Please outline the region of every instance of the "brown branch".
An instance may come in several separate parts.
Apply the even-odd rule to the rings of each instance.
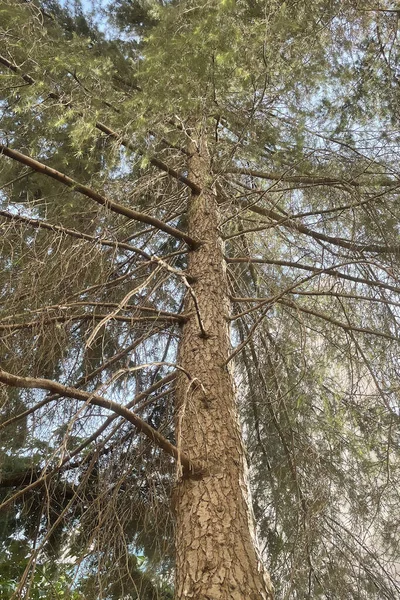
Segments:
[[[68,456],[57,468],[53,469],[50,475],[63,470],[68,462],[86,448],[102,434],[118,417],[118,415],[110,415],[104,422],[90,437],[85,439],[78,447],[74,448]],[[160,394],[153,399],[144,400],[151,394],[159,388],[176,379],[176,373],[174,372],[168,375],[151,386],[146,390],[135,397],[131,402],[126,405],[126,409],[138,405],[137,410],[144,408],[144,405],[156,400],[166,393]],[[24,472],[18,474],[15,478],[0,479],[0,487],[16,487],[30,481],[35,477],[35,481],[40,478],[41,480],[36,485],[47,482],[43,475],[43,471],[29,469]],[[60,397],[58,394],[52,394],[39,403],[27,410],[0,424],[0,430],[13,423],[14,423],[31,414],[46,404]],[[107,439],[114,435],[120,426],[118,424],[108,436]],[[81,463],[77,463],[68,466],[68,469],[75,467]],[[138,404],[143,400],[143,404]],[[103,440],[102,444],[106,443]]]
[[[21,174],[13,179],[7,182],[0,187],[0,191],[1,191],[7,187],[14,184],[15,183],[22,180],[23,179],[30,176],[32,173],[32,171],[30,170],[26,172]]]
[[[25,377],[17,376],[0,369],[0,381],[10,386],[20,388],[30,388],[47,390],[65,397],[73,398],[87,403],[107,409],[122,417],[127,421],[133,424],[139,432],[143,433],[156,446],[160,448],[175,459],[180,461],[186,475],[200,475],[202,471],[199,467],[192,463],[188,457],[179,452],[176,447],[172,444],[162,435],[134,413],[124,406],[100,396],[69,387],[48,379]]]
[[[398,343],[400,342],[400,339],[392,335],[379,331],[368,328],[359,327],[340,322],[327,315],[321,313],[305,307],[291,301],[282,299],[278,299],[277,302],[288,307],[301,312],[314,316],[318,318],[326,321],[335,326],[347,331],[351,331],[373,335],[394,341]]]
[[[252,258],[248,257],[225,257],[226,263],[237,263],[260,264],[267,264],[279,266],[285,266],[313,272],[317,272],[357,283],[392,291],[400,294],[400,288],[392,285],[383,283],[377,280],[372,280],[349,275],[336,270],[335,268],[328,267],[322,270],[320,268],[295,262],[281,260]]]
[[[354,180],[342,180],[338,178],[315,176],[304,176],[300,175],[290,176],[283,173],[282,174],[270,172],[266,172],[244,168],[233,168],[224,172],[242,175],[248,175],[252,177],[260,178],[275,181],[281,181],[287,183],[296,183],[327,186],[336,185],[359,187],[366,185],[361,182]],[[376,185],[389,187],[398,185],[398,182],[388,179],[379,181]]]
[[[5,421],[0,422],[0,431],[6,427],[23,419],[36,412],[41,408],[45,406],[55,399],[56,396],[52,397],[47,397],[33,406],[18,414],[11,417]]]
[[[288,287],[282,290],[278,293],[271,297],[260,301],[256,307],[250,308],[246,310],[236,314],[230,317],[230,320],[233,321],[242,317],[261,308],[266,305],[272,306],[275,302],[285,295],[289,293],[293,293],[293,290],[314,278],[315,276],[321,273],[317,271],[317,273],[308,276],[300,280],[294,282]]]
[[[84,195],[110,210],[116,213],[137,221],[149,224],[170,235],[178,239],[185,241],[192,249],[196,249],[201,245],[200,241],[193,238],[181,231],[152,216],[138,212],[130,208],[114,202],[92,189],[76,181],[64,174],[42,163],[4,145],[0,143],[0,152],[6,156],[31,168],[37,172],[47,176]]]
[[[289,293],[300,296],[317,296],[330,297],[340,299],[344,298],[372,302],[381,303],[390,306],[400,307],[400,302],[397,302],[386,299],[354,294],[350,294],[343,292],[337,292],[330,290],[324,291],[301,291],[289,292]],[[257,304],[270,300],[266,297],[242,297],[230,296],[231,302],[242,303],[257,303]]]
[[[293,434],[292,426],[283,397],[280,392],[280,388],[279,384],[272,360],[268,351],[265,347],[265,355],[272,378],[275,390],[275,399],[278,406],[282,402],[284,408],[284,412],[291,435],[292,449],[291,451],[271,401],[266,402],[267,409],[270,415],[275,428],[281,441],[292,478],[297,490],[304,514],[307,515],[307,505],[298,479],[295,458]],[[264,389],[268,389],[268,385],[264,374],[264,370],[260,368],[258,357],[253,344],[249,344],[249,348],[251,355],[251,362],[256,367],[258,375],[262,381]],[[248,380],[250,387],[251,375],[250,363],[246,356],[246,348],[243,354],[243,359],[246,367]],[[241,341],[245,343],[245,330],[241,330],[240,335]],[[258,430],[258,442],[263,446],[260,433]],[[247,325],[243,324],[244,328]]]
[[[323,314],[301,306],[289,300],[285,300],[281,297],[286,293],[290,292],[293,288],[305,281],[296,283],[286,290],[270,298],[263,300],[254,308],[246,310],[239,314],[232,317],[232,321],[251,312],[265,307],[258,318],[251,327],[248,337],[239,344],[232,352],[228,358],[221,366],[225,366],[243,350],[252,338],[257,328],[261,323],[272,306],[276,302],[289,307],[324,320],[336,326],[348,331],[354,331],[374,335],[398,342],[400,342],[400,339],[394,336],[368,328],[363,328],[355,326],[347,325]],[[306,278],[306,281],[311,278]]]
[[[247,337],[236,346],[227,359],[221,365],[221,367],[226,367],[226,365],[238,355],[246,346],[251,340],[257,328],[261,323],[265,317],[267,313],[272,307],[270,303],[268,303],[257,320],[253,324],[248,333]],[[262,304],[265,305],[266,303]]]
[[[0,480],[0,488],[9,488],[25,486],[23,490],[24,494],[28,491],[31,491],[40,484],[45,484],[52,474],[62,469],[60,468],[49,471],[43,472],[43,469],[39,468],[35,468],[16,473],[8,477],[2,478]],[[70,483],[64,481],[57,484],[62,489],[64,497],[67,499],[73,498],[75,493],[75,487]],[[6,506],[0,505],[0,508],[6,508],[10,500],[14,501],[13,497],[6,500],[5,505]]]
[[[91,314],[84,313],[79,315],[61,315],[37,320],[24,323],[0,323],[0,331],[11,331],[23,329],[29,329],[51,323],[90,320],[96,321],[108,318],[111,321],[115,320],[127,323],[145,322],[152,321],[162,321],[183,323],[187,321],[185,315],[171,314],[169,316],[165,315],[160,315],[144,317],[126,317],[119,315]]]
[[[399,15],[400,15],[400,9],[387,9],[375,8],[365,9],[359,8],[358,10],[361,12],[374,12],[393,13]]]
[[[393,306],[400,307],[400,302],[393,301],[389,299],[373,297],[355,294],[350,294],[343,292],[337,292],[328,290],[326,291],[297,291],[292,293],[301,296],[319,296],[332,297],[338,299],[354,299],[358,301],[365,301],[372,302],[381,303],[387,306]]]
[[[182,317],[185,321],[185,315],[178,313],[174,313],[167,311],[160,310],[156,308],[147,306],[128,304],[122,307],[117,303],[97,301],[91,301],[87,301],[67,302],[58,304],[41,306],[35,309],[29,309],[29,313],[46,313],[52,310],[60,310],[64,311],[68,308],[77,307],[93,307],[98,308],[98,307],[115,309],[115,308],[126,311],[152,313],[160,317],[175,317],[179,318]],[[8,320],[23,316],[26,316],[26,313],[19,313],[17,314],[9,315],[0,320],[0,323]],[[125,316],[121,317],[130,321],[130,317]],[[75,318],[74,314],[72,317]]]
[[[59,393],[54,393],[47,397],[30,408],[12,417],[5,421],[0,423],[0,430],[32,414],[44,406],[60,397]],[[152,393],[164,385],[172,381],[176,378],[176,373],[173,372],[155,383],[146,390],[138,394],[132,401],[124,406],[129,409],[137,405],[140,401],[145,399]],[[112,415],[106,419],[99,429],[94,432],[95,437],[91,436],[87,439],[91,441],[100,435],[119,415]],[[87,378],[82,378],[74,387],[87,383]],[[87,440],[85,440],[82,444],[88,445]],[[119,359],[121,357],[117,355]]]
[[[397,582],[393,578],[389,571],[385,567],[380,561],[376,552],[375,549],[371,549],[365,544],[363,540],[358,537],[339,520],[339,521],[333,518],[328,515],[324,516],[325,522],[329,521],[334,524],[345,532],[349,537],[353,539],[356,544],[360,546],[373,561],[375,561],[385,574],[396,589],[396,590],[400,591],[400,587]],[[336,532],[332,525],[328,525],[330,529]],[[341,542],[343,539],[341,536]]]
[[[69,461],[77,455],[101,434],[107,426],[105,422],[100,428],[76,448],[69,453],[68,456],[63,459],[60,464],[50,470],[42,470],[40,473],[39,469],[32,470],[27,472],[27,476],[31,473],[31,478],[36,476],[36,479],[4,501],[0,506],[0,512],[6,508],[24,495],[41,485],[45,484],[50,480],[52,476],[58,473],[67,465]],[[2,485],[3,481],[0,483],[0,487],[4,487]]]
[[[43,229],[85,240],[92,241],[96,244],[103,245],[109,247],[114,247],[118,249],[125,249],[136,253],[149,260],[151,260],[151,256],[142,250],[127,243],[100,238],[81,232],[45,222],[41,220],[25,217],[17,214],[13,214],[3,210],[0,210],[0,216],[18,223],[24,223],[38,229]]]
[[[353,210],[356,208],[362,207],[381,199],[383,197],[389,192],[385,189],[384,191],[370,196],[358,201],[325,209],[307,211],[302,213],[298,213],[294,215],[290,215],[292,219],[297,219],[312,216],[318,216],[335,213],[336,212],[343,212],[347,210]],[[389,191],[393,193],[398,190],[400,186],[400,184]]]
[[[319,240],[354,251],[360,252],[381,253],[400,253],[400,245],[386,246],[382,246],[378,244],[362,244],[343,238],[331,236],[315,231],[289,217],[285,217],[271,209],[268,209],[254,205],[248,207],[248,210],[271,219],[276,222],[277,226],[281,225],[313,238]]]
[[[0,215],[10,220],[20,223],[25,223],[35,228],[44,229],[74,237],[74,238],[92,241],[96,244],[128,250],[140,255],[151,263],[155,263],[160,265],[171,273],[180,277],[187,281],[187,277],[186,273],[169,265],[166,261],[166,259],[182,252],[172,253],[161,258],[155,255],[151,255],[140,249],[125,242],[121,242],[99,238],[78,231],[65,228],[64,227],[50,224],[43,221],[13,214],[6,211],[0,210]]]
[[[142,342],[150,337],[148,332],[131,344],[110,358],[97,368],[88,374],[82,377],[75,383],[74,387],[78,388],[90,382],[94,377],[113,364],[124,357],[142,343]],[[32,407],[0,423],[0,431],[6,427],[32,414],[44,406],[60,397],[56,394],[51,394]],[[172,373],[157,382],[141,393],[125,406],[129,409],[163,385],[175,379],[176,375]],[[160,334],[161,329],[152,330],[152,335]],[[106,423],[111,423],[117,416],[107,418]],[[101,428],[99,435],[103,429]],[[107,424],[105,428],[109,425]]]
[[[20,76],[27,84],[32,85],[36,82],[35,81],[32,77],[28,75],[23,73],[19,66],[16,65],[4,57],[0,55],[0,63],[7,67],[7,68]]]

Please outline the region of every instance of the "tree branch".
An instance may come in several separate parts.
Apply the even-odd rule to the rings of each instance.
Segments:
[[[287,183],[296,183],[327,186],[336,185],[358,187],[362,187],[364,184],[355,180],[343,180],[336,178],[316,176],[308,176],[296,175],[292,176],[281,173],[266,172],[245,168],[233,168],[224,172],[229,173],[243,175],[248,175],[252,177],[260,178],[273,181],[281,181]],[[384,187],[398,186],[398,181],[394,181],[389,179],[384,179],[374,185],[386,186]]]
[[[392,285],[383,283],[377,280],[372,280],[349,275],[336,270],[335,268],[328,267],[324,269],[290,261],[259,258],[243,257],[225,257],[226,263],[237,263],[260,264],[267,264],[279,266],[285,266],[313,272],[318,272],[322,274],[332,275],[334,277],[362,284],[395,292],[400,294],[400,288]]]
[[[35,171],[51,178],[76,191],[88,197],[101,205],[118,214],[124,215],[130,219],[149,224],[170,235],[177,239],[185,241],[192,249],[196,249],[201,245],[200,241],[193,238],[181,231],[168,225],[160,220],[147,214],[138,212],[128,207],[118,204],[114,202],[92,189],[76,181],[64,174],[42,163],[4,145],[0,143],[0,152],[6,156],[31,168]]]
[[[393,341],[400,343],[400,339],[390,334],[368,328],[359,327],[337,321],[337,320],[327,315],[321,313],[302,306],[294,302],[287,300],[282,299],[278,299],[277,302],[288,307],[301,312],[314,316],[318,318],[326,321],[335,326],[347,331],[354,331],[360,333],[365,333],[370,335],[374,335],[380,337]]]
[[[56,225],[51,224],[41,220],[25,217],[17,214],[13,214],[3,210],[0,210],[0,216],[18,223],[28,224],[34,228],[47,230],[76,238],[94,242],[95,244],[127,250],[134,252],[151,261],[151,256],[140,249],[127,243],[100,238],[81,232]]]
[[[376,244],[362,244],[343,238],[330,236],[313,230],[289,217],[284,217],[271,209],[267,209],[256,205],[248,206],[248,210],[271,219],[278,225],[283,225],[283,226],[313,238],[319,240],[354,251],[360,252],[381,253],[400,253],[400,245],[387,246],[383,246]]]
[[[47,390],[65,397],[73,398],[87,403],[107,409],[122,417],[127,421],[133,424],[139,432],[143,433],[156,446],[160,448],[176,460],[179,460],[183,468],[185,475],[190,476],[201,475],[202,471],[200,467],[192,463],[189,458],[178,451],[178,449],[156,430],[135,414],[126,407],[96,394],[91,394],[71,387],[65,386],[57,382],[51,380],[39,378],[23,377],[17,376],[0,369],[0,381],[10,386],[18,388],[30,388]]]
[[[397,302],[382,298],[378,298],[355,294],[350,294],[343,292],[337,292],[330,290],[324,291],[302,291],[288,292],[294,295],[301,296],[311,296],[309,297],[317,296],[330,297],[340,299],[344,298],[372,302],[381,303],[390,306],[400,307],[400,302]],[[231,302],[242,303],[257,303],[257,304],[270,300],[266,297],[242,297],[230,296]]]
[[[111,321],[119,321],[127,323],[145,322],[152,321],[162,321],[182,323],[186,322],[187,318],[183,315],[177,315],[173,314],[167,315],[161,315],[142,317],[127,317],[119,315],[91,314],[84,313],[79,315],[60,315],[23,323],[0,323],[0,331],[11,331],[23,329],[29,329],[51,323],[88,320],[99,321],[103,319],[107,319]]]

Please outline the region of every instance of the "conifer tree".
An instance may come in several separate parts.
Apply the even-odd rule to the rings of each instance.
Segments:
[[[279,0],[124,0],[85,7],[48,1],[1,0],[1,77],[0,200],[1,253],[0,372],[1,392],[0,563],[3,598],[99,598],[232,600],[394,598],[398,595],[399,388],[398,377],[399,264],[398,145],[397,11],[389,3]]]

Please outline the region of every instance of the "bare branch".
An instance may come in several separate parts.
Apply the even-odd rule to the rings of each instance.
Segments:
[[[183,323],[188,319],[183,315],[174,314],[166,315],[161,315],[138,317],[127,317],[119,315],[91,314],[83,313],[79,315],[60,315],[23,323],[0,323],[0,331],[10,331],[22,329],[29,329],[51,323],[55,323],[90,320],[96,321],[100,321],[104,319],[110,320],[114,320],[132,324],[138,322],[161,321]]]
[[[299,175],[295,176],[286,175],[285,173],[278,173],[266,172],[244,168],[233,168],[224,172],[229,173],[244,175],[275,181],[281,181],[287,183],[295,183],[316,185],[327,186],[336,185],[358,187],[365,185],[364,183],[354,180],[344,180],[337,178],[314,176]],[[397,186],[399,185],[398,181],[394,181],[390,179],[381,179],[381,180],[372,184],[386,187]]]
[[[128,207],[115,203],[91,188],[76,181],[64,174],[42,163],[4,145],[0,143],[0,152],[6,156],[31,168],[37,172],[47,176],[80,193],[88,197],[101,205],[118,214],[124,215],[130,219],[149,224],[170,235],[176,238],[184,241],[193,249],[197,249],[200,245],[200,241],[192,238],[188,235],[156,218],[146,214],[138,212]]]
[[[0,430],[5,428],[10,425],[17,422],[22,419],[37,411],[44,406],[60,397],[59,394],[51,394],[30,408],[0,423]],[[172,381],[176,378],[176,373],[171,373],[158,381],[146,390],[138,394],[132,401],[124,406],[129,409],[135,406],[155,391],[164,385]],[[113,415],[108,417],[102,426],[97,431],[96,437],[101,434],[103,430],[119,416],[117,415]],[[83,378],[73,387],[88,383],[88,378]],[[120,352],[117,356],[120,358]],[[92,435],[89,439],[92,441]]]
[[[282,266],[315,272],[323,274],[331,275],[338,278],[370,286],[395,292],[400,294],[400,288],[377,280],[361,278],[337,271],[334,267],[329,267],[322,269],[313,266],[295,262],[282,260],[277,260],[266,258],[234,257],[226,257],[226,262],[231,263],[266,264]],[[358,264],[365,261],[361,261],[356,264]]]
[[[3,210],[0,210],[0,216],[18,223],[28,224],[34,228],[43,229],[70,236],[76,238],[94,242],[95,244],[127,250],[134,252],[151,261],[151,256],[142,250],[127,243],[107,239],[97,238],[88,234],[56,225],[51,224],[41,220],[28,218],[17,214],[13,214]]]
[[[358,327],[354,325],[343,323],[325,314],[313,310],[289,300],[279,299],[276,301],[286,306],[307,314],[311,315],[328,322],[335,326],[348,331],[354,331],[359,333],[363,333],[380,337],[400,343],[400,339],[393,335],[381,331],[377,331],[369,328]]]
[[[256,205],[252,205],[247,209],[253,212],[274,220],[278,226],[281,225],[318,240],[324,241],[328,243],[354,251],[358,252],[381,253],[385,254],[400,253],[400,245],[384,246],[377,244],[363,244],[343,238],[330,236],[313,230],[289,217],[285,217],[271,209],[267,209]]]
[[[24,377],[17,376],[0,369],[0,381],[12,387],[23,388],[43,389],[62,396],[77,399],[109,410],[122,417],[127,421],[131,423],[141,432],[156,446],[162,449],[168,454],[181,463],[185,473],[188,476],[200,475],[202,470],[190,461],[188,457],[178,452],[177,448],[173,445],[162,435],[134,413],[124,406],[100,396],[69,387],[48,379]]]

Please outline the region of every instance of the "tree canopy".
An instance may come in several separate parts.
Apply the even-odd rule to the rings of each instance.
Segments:
[[[229,294],[226,299],[233,351],[222,366],[234,373],[261,551],[279,599],[397,599],[399,592],[399,339],[400,271],[398,14],[391,2],[240,0],[121,0],[109,3],[1,0],[0,267],[0,598],[108,598],[172,599],[174,489],[179,478],[200,468],[181,448],[180,427],[185,416],[173,408],[178,374],[187,377],[187,393],[200,384],[180,364],[178,354],[184,326],[193,313],[201,336],[210,336],[188,267],[188,256],[203,245],[196,231],[188,230],[191,198],[200,197],[204,187],[188,164],[194,146],[204,139],[211,162],[205,183],[217,196]],[[193,312],[188,314],[185,296],[191,298]]]

